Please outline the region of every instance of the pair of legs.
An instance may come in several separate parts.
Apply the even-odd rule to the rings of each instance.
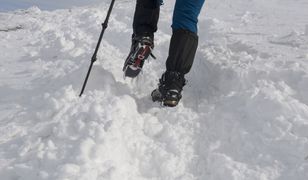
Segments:
[[[170,45],[169,51],[169,55],[167,59],[166,66],[167,71],[176,71],[183,74],[183,75],[189,72],[193,63],[193,61],[198,42],[197,29],[198,17],[205,0],[176,0],[175,6],[173,14],[173,19],[172,26],[173,34]],[[135,35],[140,36],[148,35],[149,36],[154,37],[154,34],[157,30],[157,25],[159,17],[160,8],[161,0],[137,0],[137,3],[134,18],[133,27]]]
[[[169,49],[169,54],[166,63],[166,71],[160,80],[159,88],[156,91],[156,95],[159,96],[158,99],[153,98],[153,101],[159,100],[168,106],[175,106],[181,98],[181,93],[182,89],[185,84],[185,80],[184,75],[188,73],[192,66],[198,44],[197,27],[198,17],[205,0],[176,0],[173,16],[172,29],[173,31]],[[155,44],[150,42],[154,40],[154,34],[157,30],[157,25],[159,17],[160,7],[162,0],[137,0],[137,2],[134,17],[133,27],[134,33],[133,37],[141,37],[145,43],[140,43],[143,45],[151,44],[151,50]],[[146,48],[141,48],[140,52],[144,52],[146,54]],[[151,96],[155,95],[155,89]],[[142,37],[148,37],[145,39]]]

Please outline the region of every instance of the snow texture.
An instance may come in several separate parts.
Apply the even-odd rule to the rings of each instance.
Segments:
[[[96,4],[94,3],[102,2],[102,0],[64,0],[66,1],[60,0],[51,0],[53,1],[47,0],[0,0],[0,11],[7,11],[17,9],[17,8],[20,9],[28,8],[32,6],[37,6],[41,9],[48,10],[52,10],[62,8],[69,8],[78,6],[91,5]]]
[[[175,108],[163,108],[159,104],[151,102],[150,93],[157,85],[158,79],[163,71],[171,33],[170,24],[174,1],[166,1],[162,9],[158,31],[155,37],[156,46],[154,50],[157,60],[151,60],[145,64],[143,73],[137,80],[123,79],[122,65],[130,47],[131,28],[132,20],[135,3],[128,0],[120,0],[116,3],[85,93],[83,97],[78,97],[95,46],[109,5],[109,0],[95,6],[49,11],[43,11],[36,7],[0,14],[0,174],[1,180],[227,180],[308,180],[308,20],[308,0],[208,0],[199,18],[199,46],[192,71],[187,77],[189,83],[184,89],[182,102]]]

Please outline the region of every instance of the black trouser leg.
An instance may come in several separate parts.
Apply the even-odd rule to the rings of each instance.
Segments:
[[[137,2],[134,17],[133,26],[134,34],[138,36],[146,34],[152,36],[157,30],[157,25],[159,17],[160,7],[160,5],[159,0],[137,0]]]
[[[197,34],[194,33],[187,30],[179,29],[173,32],[170,44],[169,51],[169,55],[167,59],[166,65],[167,71],[173,71],[181,73],[182,75],[187,74],[190,70],[192,66],[196,52],[198,44],[198,38]]]

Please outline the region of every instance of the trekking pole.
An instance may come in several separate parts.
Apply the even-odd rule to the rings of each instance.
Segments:
[[[82,89],[80,93],[79,97],[81,97],[83,93],[87,83],[90,73],[92,69],[92,67],[94,63],[97,59],[97,53],[99,49],[104,33],[108,26],[108,23],[110,15],[114,5],[115,0],[111,0],[111,3],[108,11],[107,14],[106,18],[103,24],[102,25],[102,30],[97,44],[93,55],[91,59],[91,63],[86,76],[85,80],[83,84]]]

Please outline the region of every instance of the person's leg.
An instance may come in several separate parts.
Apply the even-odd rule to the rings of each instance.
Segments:
[[[158,31],[157,30],[157,25],[159,17],[160,7],[160,0],[137,0],[137,2],[134,17],[133,26],[134,34],[137,36],[143,36],[144,34],[153,36],[154,32]]]
[[[174,9],[172,26],[173,30],[182,29],[188,30],[197,34],[197,29],[198,17],[202,8],[203,4],[204,4],[205,0],[176,0],[175,8]]]
[[[178,29],[178,30],[173,31],[169,48],[169,54],[166,63],[166,70],[169,71],[174,71],[179,73],[183,76],[189,72],[193,64],[193,63],[198,45],[198,35],[190,31],[182,29]]]
[[[184,75],[189,72],[192,66],[197,48],[198,44],[197,28],[198,18],[200,12],[205,0],[176,0],[176,2],[173,17],[173,21],[172,25],[173,33],[170,44],[169,51],[169,55],[166,64],[167,71],[175,71],[180,73]]]
[[[130,52],[124,64],[123,70],[125,77],[129,77],[134,78],[138,76],[142,69],[145,60],[150,56],[152,51],[154,47],[154,34],[157,30],[157,25],[159,17],[160,5],[160,0],[137,0],[137,2],[134,16],[133,27],[132,44]]]
[[[152,93],[152,101],[160,101],[166,106],[176,106],[182,97],[181,92],[185,84],[185,80],[184,75],[188,73],[192,66],[197,48],[198,44],[197,28],[198,18],[200,12],[205,0],[176,0],[175,8],[174,10],[172,27],[173,31],[169,48],[169,54],[166,63],[166,71],[161,77],[158,89],[154,90]]]

